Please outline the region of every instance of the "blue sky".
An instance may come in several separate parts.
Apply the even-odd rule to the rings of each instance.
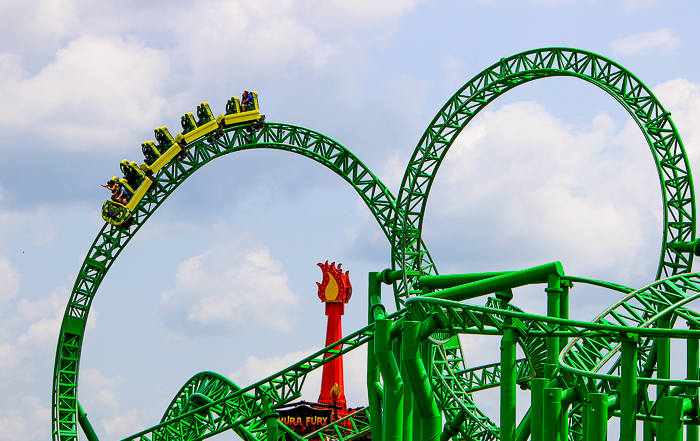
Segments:
[[[226,100],[247,88],[259,91],[261,108],[269,121],[296,124],[324,133],[353,151],[396,194],[405,166],[426,126],[450,96],[474,75],[503,57],[537,47],[562,46],[591,50],[621,63],[648,85],[672,114],[693,166],[700,160],[700,6],[694,1],[625,0],[357,1],[328,0],[160,1],[8,0],[0,5],[0,440],[46,440],[50,435],[51,373],[60,320],[80,264],[102,224],[99,209],[109,193],[99,185],[118,172],[121,159],[141,161],[140,143],[153,138],[153,128],[164,125],[178,133],[180,116],[207,100],[215,114],[223,113]],[[338,261],[351,273],[355,294],[346,309],[344,329],[351,332],[366,323],[366,273],[390,266],[388,242],[353,190],[329,171],[302,157],[275,151],[245,151],[216,160],[189,179],[144,226],[113,267],[93,303],[81,361],[80,398],[100,438],[119,439],[158,422],[168,403],[186,380],[202,370],[218,371],[244,386],[299,360],[324,343],[325,320],[314,282],[322,280],[316,262]],[[654,279],[661,240],[662,206],[658,181],[649,150],[630,117],[606,93],[578,80],[561,78],[532,82],[498,99],[465,129],[443,164],[429,200],[424,236],[441,273],[510,270],[561,260],[567,273],[640,287]],[[572,299],[576,318],[590,319],[616,299],[607,292],[581,289]],[[363,353],[345,360],[349,406],[365,404]],[[496,361],[497,354],[487,338],[463,342],[473,356],[470,366]],[[516,292],[516,304],[534,313],[545,310],[540,288]],[[306,399],[317,399],[319,378],[310,379]],[[386,304],[394,304],[387,289]]]

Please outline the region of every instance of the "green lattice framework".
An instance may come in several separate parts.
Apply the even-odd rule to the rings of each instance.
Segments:
[[[346,416],[335,421],[331,424],[317,431],[306,435],[305,438],[309,439],[317,437],[322,441],[351,441],[360,437],[368,433],[371,428],[369,421],[368,409],[364,407]]]
[[[695,215],[694,193],[688,160],[682,142],[670,117],[649,89],[634,75],[613,61],[590,52],[565,48],[547,48],[528,51],[506,58],[486,69],[465,84],[441,109],[424,133],[407,167],[397,200],[399,214],[396,218],[392,244],[394,268],[407,274],[402,284],[397,290],[397,295],[402,302],[409,296],[420,293],[412,289],[417,275],[435,274],[434,265],[420,241],[426,205],[429,193],[441,163],[458,135],[482,109],[506,92],[520,85],[540,78],[567,76],[582,79],[599,87],[615,98],[630,114],[642,131],[651,149],[661,182],[664,210],[664,226],[661,255],[656,279],[689,271],[692,264],[693,252],[677,250],[667,245],[674,242],[692,242],[695,238]]]
[[[247,125],[227,129],[213,137],[196,141],[188,146],[189,154],[184,160],[171,162],[158,173],[155,179],[155,190],[145,196],[133,215],[133,223],[130,229],[124,229],[105,224],[88,252],[76,282],[65,314],[58,345],[56,358],[53,393],[53,431],[55,439],[66,440],[77,439],[78,405],[77,395],[78,385],[78,372],[83,332],[92,300],[109,269],[122,250],[145,222],[175,189],[189,176],[208,162],[222,155],[237,151],[256,148],[280,149],[303,155],[320,163],[335,172],[352,185],[373,213],[386,236],[390,236],[390,227],[393,222],[394,197],[369,169],[350,152],[341,145],[322,134],[292,125],[267,123],[261,131],[251,133]],[[472,413],[480,413],[468,398],[463,405],[471,407]],[[303,376],[294,381],[303,382]]]
[[[397,203],[386,188],[354,155],[332,140],[318,133],[290,125],[268,124],[258,133],[250,134],[245,126],[230,128],[214,138],[198,140],[189,145],[189,156],[181,162],[172,162],[157,174],[155,191],[146,196],[135,212],[132,230],[122,230],[106,224],[93,244],[83,264],[64,317],[57,350],[53,397],[53,417],[54,439],[67,440],[77,439],[77,399],[78,369],[83,334],[91,302],[102,280],[121,250],[161,203],[193,172],[214,158],[234,151],[255,148],[281,149],[304,155],[330,168],[353,186],[367,204],[392,244],[392,265],[405,276],[395,287],[397,305],[418,294],[414,287],[418,276],[436,274],[436,268],[420,238],[427,197],[440,164],[455,138],[481,109],[505,91],[531,80],[552,76],[573,76],[591,82],[605,90],[626,108],[642,130],[651,148],[661,180],[664,209],[663,244],[657,277],[686,273],[692,264],[692,247],[673,247],[672,243],[691,243],[695,238],[694,224],[695,210],[691,175],[681,141],[669,116],[648,89],[628,71],[611,61],[589,52],[554,48],[530,51],[505,59],[479,74],[455,94],[435,118],[421,140],[407,168]],[[337,356],[372,339],[371,326],[347,338],[339,354],[328,348],[274,376],[241,390],[214,376],[202,374],[193,378],[174,399],[161,424],[128,439],[160,439],[181,438],[186,432],[194,439],[202,439],[232,428],[245,439],[264,439],[260,417],[265,414],[264,402],[275,405],[297,398],[307,372],[323,364],[326,352]],[[453,417],[458,409],[468,410],[467,422],[460,431],[462,439],[496,439],[499,429],[474,406],[469,392],[495,386],[500,379],[497,365],[481,367],[479,380],[474,380],[474,370],[465,370],[459,344],[449,343],[433,347],[433,386],[439,403],[446,416]],[[520,363],[519,378],[526,379],[537,366],[531,361]],[[533,332],[524,346],[536,348],[547,331]],[[194,396],[209,403],[188,412]],[[516,313],[510,305],[502,313]],[[533,323],[549,323],[535,317]],[[645,305],[651,309],[656,303]]]

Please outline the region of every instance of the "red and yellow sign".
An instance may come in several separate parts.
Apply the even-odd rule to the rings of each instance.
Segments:
[[[338,264],[337,269],[334,262],[329,265],[327,260],[325,264],[319,263],[318,265],[321,269],[323,273],[323,279],[321,283],[317,282],[318,288],[318,295],[322,302],[345,303],[349,301],[352,294],[352,287],[349,278],[349,271],[343,273],[341,268],[343,264]]]
[[[331,418],[332,414],[330,409],[320,409],[302,405],[286,410],[279,410],[279,421],[286,425],[299,435],[305,435],[313,432],[327,425],[331,422]]]

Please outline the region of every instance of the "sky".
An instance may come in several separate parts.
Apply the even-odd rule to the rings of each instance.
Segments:
[[[423,132],[443,104],[468,80],[503,57],[539,47],[564,46],[592,51],[621,63],[653,90],[676,124],[693,167],[700,162],[700,5],[695,1],[625,0],[351,0],[204,0],[199,2],[150,0],[4,0],[0,2],[0,441],[49,439],[52,370],[60,322],[80,265],[103,223],[99,209],[110,194],[99,185],[118,173],[120,160],[141,161],[140,143],[153,138],[153,128],[165,125],[178,134],[180,117],[206,100],[215,114],[223,113],[227,100],[245,89],[258,90],[260,106],[268,121],[300,125],[332,137],[357,155],[396,195],[407,163]],[[391,266],[389,244],[357,194],[332,172],[305,158],[285,152],[257,150],[235,153],[212,162],[185,182],[141,229],[106,276],[92,305],[81,358],[79,399],[101,439],[120,439],[157,423],[180,387],[199,371],[218,371],[243,387],[290,365],[323,346],[326,320],[315,290],[322,277],[317,262],[341,262],[350,273],[354,291],[342,324],[347,334],[365,325],[367,273]],[[446,157],[431,192],[423,234],[441,274],[521,269],[559,260],[568,274],[640,287],[654,280],[660,251],[663,211],[657,173],[641,132],[614,99],[588,83],[570,77],[534,81],[498,98],[468,125]],[[618,297],[606,291],[576,287],[572,291],[572,317],[589,321]],[[346,395],[350,407],[366,404],[364,353],[361,349],[345,357]],[[462,339],[469,367],[497,361],[497,344],[486,337]],[[542,286],[517,290],[514,304],[533,313],[545,312]],[[308,379],[304,399],[317,400],[320,375]],[[476,400],[497,411],[492,393]],[[390,289],[384,289],[385,304],[394,309]]]

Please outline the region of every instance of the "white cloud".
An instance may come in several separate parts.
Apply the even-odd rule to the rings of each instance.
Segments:
[[[35,302],[31,302],[22,298],[17,305],[16,312],[8,310],[1,317],[4,321],[0,327],[0,337],[6,342],[0,342],[0,379],[14,370],[30,376],[34,375],[34,370],[41,369],[52,361],[57,339],[68,294],[68,289],[64,287]]]
[[[431,196],[424,231],[427,243],[440,243],[445,256],[432,247],[433,258],[455,264],[472,256],[481,256],[475,264],[485,266],[474,270],[493,270],[525,267],[528,263],[539,264],[561,259],[567,273],[587,276],[613,270],[608,275],[622,282],[634,277],[652,278],[655,264],[647,251],[655,248],[660,229],[661,208],[659,190],[653,163],[641,134],[633,132],[633,123],[618,133],[610,117],[602,113],[590,123],[580,126],[567,125],[547,112],[540,103],[518,102],[483,114],[472,122],[459,137],[442,165]],[[498,262],[499,268],[487,268]]]
[[[76,14],[75,0],[28,0],[24,1],[0,1],[0,39],[3,49],[9,48],[14,49],[34,49],[43,45],[54,43],[60,38],[67,37],[74,34],[78,27],[78,20]]]
[[[652,32],[640,32],[614,41],[611,44],[612,49],[617,53],[623,55],[634,55],[646,52],[650,50],[656,50],[664,52],[673,51],[681,43],[674,34],[673,30],[668,28],[663,28]]]
[[[228,375],[231,380],[241,387],[245,387],[287,368],[323,348],[314,347],[306,350],[298,351],[279,356],[261,359],[250,355],[243,366]],[[367,347],[363,346],[343,356],[343,361],[346,399],[349,407],[358,407],[367,404],[366,379]],[[317,402],[320,392],[322,373],[322,367],[309,374],[304,382],[303,399],[307,401]]]
[[[49,432],[50,422],[50,409],[42,408],[38,397],[30,395],[26,395],[16,402],[12,403],[13,405],[10,410],[5,411],[0,408],[0,441],[31,440],[45,439],[50,436]]]
[[[0,244],[9,238],[22,233],[25,230],[29,230],[33,245],[46,245],[55,239],[58,233],[55,222],[52,222],[52,215],[55,215],[55,211],[43,206],[39,206],[30,211],[14,211],[4,210],[0,211]]]
[[[652,9],[661,4],[661,0],[623,0],[622,3],[623,10],[630,12],[643,10]]]
[[[167,318],[181,326],[209,332],[223,332],[251,325],[264,326],[279,330],[289,330],[293,323],[286,309],[297,301],[288,284],[288,278],[280,263],[272,259],[269,249],[248,239],[219,239],[215,244],[200,255],[189,258],[178,266],[174,288],[163,293],[160,299]]]
[[[248,356],[244,365],[227,376],[241,387],[245,387],[276,373],[298,362],[321,349],[319,346],[305,350],[297,351],[280,356],[276,356],[264,359],[260,359],[254,356]],[[310,379],[307,384],[312,385],[318,382],[317,394],[320,389],[320,374],[314,373],[318,378],[314,381]]]
[[[2,309],[8,301],[17,295],[19,291],[21,277],[19,273],[12,265],[9,259],[0,256],[0,313],[2,313]]]
[[[289,64],[323,67],[328,57],[334,53],[332,45],[325,41],[303,20],[296,17],[293,2],[257,1],[248,0],[239,2],[232,2],[221,0],[211,0],[204,3],[199,3],[196,8],[183,11],[182,15],[188,22],[207,23],[207,26],[191,28],[187,27],[179,27],[175,28],[180,40],[180,47],[178,51],[194,70],[203,69],[210,73],[213,65],[225,65],[237,72],[238,76],[259,75],[265,72],[278,71],[285,68]],[[234,57],[221,57],[221,54],[230,54]]]
[[[152,128],[159,124],[166,102],[160,93],[170,69],[168,57],[158,50],[146,47],[144,43],[119,37],[103,38],[84,36],[70,42],[67,47],[59,50],[54,61],[46,66],[36,76],[28,76],[22,70],[20,57],[12,54],[0,54],[0,128],[5,131],[40,127],[51,145],[74,151],[111,148],[118,146],[132,148],[138,141],[131,133]]]
[[[445,79],[443,85],[443,90],[450,94],[455,93],[468,79],[464,77],[463,73],[464,67],[464,63],[462,59],[452,54],[447,54],[442,61],[442,68],[444,72]]]
[[[81,396],[87,396],[89,404],[97,404],[115,409],[119,408],[118,391],[119,386],[125,382],[124,378],[118,374],[113,377],[107,377],[96,369],[83,369],[80,374],[81,382]]]
[[[110,419],[104,420],[102,424],[106,433],[109,435],[118,436],[120,437],[135,433],[147,426],[140,418],[141,413],[137,409],[133,409],[123,414],[117,415]]]
[[[683,141],[687,153],[692,162],[700,158],[700,84],[692,82],[686,79],[679,78],[660,84],[653,88],[653,92],[667,111],[671,111],[671,117]]]
[[[379,22],[393,19],[414,8],[419,2],[419,0],[388,0],[379,2],[372,0],[358,0],[354,1],[332,0],[330,3],[336,14],[349,17],[354,20],[364,22]],[[321,3],[329,3],[327,2],[321,1]]]

